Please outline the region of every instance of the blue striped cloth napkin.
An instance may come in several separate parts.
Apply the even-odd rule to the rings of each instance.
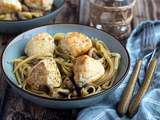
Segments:
[[[151,22],[156,25],[155,26],[156,36],[160,38],[160,21],[144,21],[146,22],[142,22],[132,33],[127,42],[127,43],[126,47],[130,55],[131,61],[130,71],[129,72],[123,83],[112,93],[107,96],[102,102],[95,106],[90,107],[83,110],[79,113],[77,120],[160,120],[160,67],[158,67],[154,76],[152,85],[147,93],[142,100],[138,111],[136,115],[131,119],[126,117],[127,116],[121,117],[119,117],[116,111],[116,105],[120,99],[121,96],[123,91],[126,86],[132,72],[135,64],[138,57],[138,54],[141,52],[140,47],[140,35],[144,25],[145,24],[149,22]],[[144,67],[146,64],[146,60],[144,60],[140,74],[139,78],[139,82],[136,84],[135,91],[133,92],[137,92],[137,91],[144,78]],[[158,60],[158,65],[160,65],[160,60]]]

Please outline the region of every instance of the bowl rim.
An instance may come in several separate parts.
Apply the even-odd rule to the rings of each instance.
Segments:
[[[63,8],[65,4],[65,0],[63,0],[62,3],[62,5],[54,10],[53,10],[49,13],[42,16],[30,19],[22,20],[0,20],[0,23],[17,23],[26,22],[30,22],[41,19],[42,18],[47,17],[55,13],[60,11],[61,9],[62,11],[62,7]]]
[[[128,71],[129,73],[130,63],[130,57],[128,52],[126,48],[126,47],[123,46],[121,42],[109,34],[102,30],[97,29],[91,26],[76,24],[66,24],[56,23],[58,24],[53,24],[45,25],[31,29],[20,34],[14,38],[13,39],[4,49],[1,56],[1,63],[2,71],[6,77],[6,81],[13,87],[13,86],[17,89],[21,91],[26,94],[28,94],[34,97],[40,98],[45,100],[62,101],[68,101],[66,102],[72,101],[85,100],[89,99],[103,95],[107,93],[107,94],[109,93],[119,86],[124,80],[127,75]],[[79,26],[86,27],[94,30],[98,30],[98,31],[103,33],[104,34],[105,34],[119,43],[121,47],[123,47],[127,55],[128,61],[128,63],[127,68],[125,72],[116,84],[110,88],[95,94],[89,96],[76,98],[69,99],[57,98],[53,98],[37,95],[31,92],[25,90],[19,87],[13,82],[10,79],[5,72],[4,67],[3,61],[4,61],[3,57],[6,50],[10,44],[15,41],[17,37],[35,29],[37,29],[49,26],[58,26],[56,25],[60,25]]]

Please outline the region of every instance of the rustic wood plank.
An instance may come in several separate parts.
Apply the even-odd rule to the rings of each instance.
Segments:
[[[55,23],[78,23],[79,19],[79,4],[80,0],[66,0],[66,3],[63,10],[62,10],[61,14],[58,15],[55,21]]]
[[[148,20],[155,20],[160,19],[160,9],[159,11],[160,1],[158,0],[137,0],[136,5],[134,11],[133,27],[133,28],[137,26],[141,21]]]
[[[2,69],[0,69],[0,119],[2,116],[2,111],[4,104],[6,94],[8,86],[8,85],[5,79],[6,79],[6,77],[3,73]],[[11,35],[3,36],[5,35],[0,35],[0,56],[2,56],[3,51],[6,46],[9,42],[14,36],[15,35]]]

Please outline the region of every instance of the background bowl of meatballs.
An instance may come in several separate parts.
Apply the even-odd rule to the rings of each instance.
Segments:
[[[48,25],[36,28],[23,33],[18,36],[13,40],[9,44],[4,51],[2,58],[2,67],[5,73],[8,78],[7,81],[12,87],[15,91],[19,93],[22,97],[42,106],[50,108],[66,109],[79,108],[94,105],[99,102],[103,100],[103,98],[110,95],[122,82],[126,76],[128,72],[130,64],[130,59],[127,51],[124,46],[122,46],[120,42],[108,34],[104,32],[91,27],[81,25],[67,24],[57,24],[53,25]],[[30,60],[33,59],[32,56],[44,54],[48,56],[53,52],[53,48],[55,48],[56,43],[51,42],[52,38],[56,33],[63,33],[67,35],[66,39],[62,40],[61,46],[64,51],[69,49],[71,54],[75,57],[85,53],[92,45],[89,38],[97,38],[105,43],[110,51],[120,54],[121,58],[119,65],[118,72],[112,86],[108,89],[99,92],[88,96],[82,97],[70,98],[70,99],[58,97],[57,98],[51,97],[53,98],[37,95],[22,88],[24,86],[19,86],[17,80],[13,71],[14,67],[12,61],[16,59],[17,63],[21,58],[19,57],[26,55],[31,56]],[[39,77],[46,72],[41,72],[43,68],[49,71],[50,67],[56,68],[51,71],[53,76],[54,73],[59,77],[55,78],[50,77],[47,82],[48,86],[53,86],[55,87],[60,85],[62,81],[58,82],[61,75],[57,71],[57,67],[56,62],[52,59],[46,59],[48,60],[43,60],[36,65],[33,69],[31,75],[32,77],[27,81],[33,88],[37,89],[41,83],[37,80],[40,78],[43,79],[43,77]],[[94,76],[97,77],[104,73],[104,71],[100,72],[103,67],[99,62],[94,60],[87,55],[82,55],[82,57],[78,57],[75,66],[77,66],[74,72],[75,76],[73,77],[75,78],[79,81],[78,73],[81,71],[82,67],[86,68],[89,64],[90,70],[93,74],[98,73]],[[79,45],[84,41],[86,45],[83,51],[79,52],[81,45],[79,48],[75,45],[74,47],[75,41],[76,38]],[[91,82],[95,80],[93,79],[92,81],[85,78],[84,81]],[[49,83],[49,79],[54,79],[55,81],[54,83],[50,82]],[[36,75],[37,81],[35,81],[34,77]],[[57,64],[62,60],[58,59]],[[50,62],[52,66],[48,64]],[[39,74],[38,76],[35,74]]]
[[[1,28],[0,29],[0,33],[3,33],[10,34],[8,33],[17,34],[33,28],[44,25],[48,24],[50,21],[54,20],[59,13],[63,8],[64,2],[64,0],[1,0],[0,3],[0,24]]]

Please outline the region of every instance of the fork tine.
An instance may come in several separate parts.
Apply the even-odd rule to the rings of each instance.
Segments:
[[[153,23],[151,27],[152,35],[152,39],[151,37],[152,41],[151,39],[152,44],[151,42],[152,48],[153,50],[154,46],[154,45],[156,41],[155,40],[155,36]]]
[[[152,33],[151,26],[152,26],[150,22],[148,25],[147,23],[146,34],[146,46],[144,46],[148,49],[152,49],[152,40],[153,34]]]
[[[146,36],[145,32],[146,34],[146,25],[145,23],[144,27],[141,37],[141,49],[145,49],[145,46]]]
[[[152,39],[153,35],[152,30],[152,24],[151,22],[148,26],[148,34],[147,32],[148,36],[148,48],[152,49]]]
[[[152,39],[153,43],[152,46],[153,44],[153,48],[155,48],[157,43],[156,35],[155,32],[155,28],[154,24],[152,24],[153,36],[153,41]]]
[[[144,37],[143,42],[143,46],[145,49],[146,43],[146,29],[147,31],[146,27],[147,29],[147,23],[144,28],[144,34],[143,38]]]
[[[149,25],[150,24],[146,24],[144,30],[144,38],[146,38],[142,40],[145,40],[143,42],[145,43],[143,44],[144,46],[143,45],[144,49],[147,49],[149,36],[148,37],[149,29],[148,31]]]
[[[147,30],[148,28],[148,34],[147,32],[148,38],[148,44],[147,45],[149,49],[150,49],[154,48],[152,46],[152,41],[153,43],[152,39],[153,37],[152,28],[152,24],[151,23],[149,24]]]

